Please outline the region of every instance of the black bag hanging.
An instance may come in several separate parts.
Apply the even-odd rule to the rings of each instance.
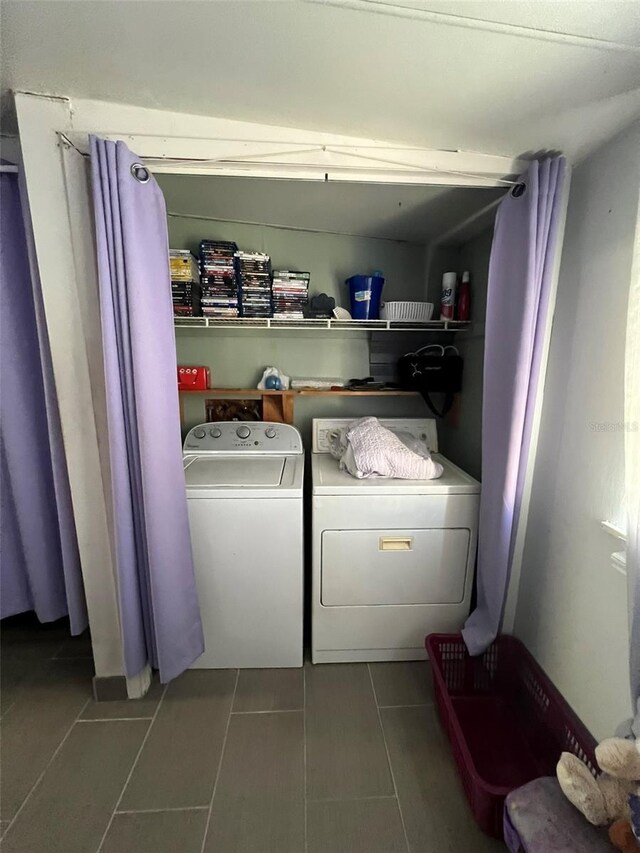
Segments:
[[[463,360],[455,346],[428,345],[401,357],[398,364],[399,383],[404,389],[419,391],[433,414],[441,418],[445,416],[453,405],[454,395],[462,389]],[[439,412],[430,397],[430,393],[441,393],[445,395],[444,405]]]

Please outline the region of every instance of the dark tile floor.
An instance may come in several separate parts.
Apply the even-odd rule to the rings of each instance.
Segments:
[[[4,853],[429,853],[497,851],[505,848],[481,834],[472,821],[433,705],[428,664],[419,662],[308,666],[299,670],[189,671],[165,688],[155,683],[145,700],[96,704],[91,698],[91,651],[86,638],[70,639],[61,625],[38,630],[19,624],[2,625],[2,699],[1,848]]]

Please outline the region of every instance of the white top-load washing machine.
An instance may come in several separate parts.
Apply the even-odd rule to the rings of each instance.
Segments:
[[[198,593],[205,639],[205,652],[192,666],[196,668],[300,667],[303,661],[303,489],[304,457],[301,436],[293,426],[266,422],[222,422],[197,425],[187,435],[183,447],[187,500]]]
[[[443,477],[433,480],[409,480],[378,478],[359,479],[340,469],[338,461],[329,454],[328,435],[336,428],[350,424],[354,419],[313,420],[312,491],[312,662],[409,660],[426,657],[423,638],[431,632],[455,632],[461,628],[468,614],[476,553],[480,483],[438,453],[436,423],[429,419],[380,419],[384,426],[407,433],[424,442],[444,468]]]

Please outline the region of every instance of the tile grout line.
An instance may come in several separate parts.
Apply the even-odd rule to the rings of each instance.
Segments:
[[[433,707],[435,702],[425,702],[423,703],[404,704],[390,705],[378,705],[377,707],[381,709],[409,708]]]
[[[199,811],[208,810],[209,806],[184,806],[182,807],[172,807],[153,809],[131,809],[117,810],[113,813],[118,815],[153,814],[159,814],[167,812]]]
[[[162,705],[168,689],[168,684],[165,686],[157,706],[146,731],[128,774],[123,785],[119,796],[95,853],[100,853],[108,833],[113,823],[114,817],[121,802],[127,787],[135,769],[159,712]]]
[[[275,709],[267,710],[245,711],[232,711],[230,716],[251,715],[281,714],[286,713],[298,713],[304,709],[300,708],[292,708],[288,709]]]
[[[19,816],[31,796],[60,751],[71,733],[75,725],[79,720],[81,715],[92,700],[90,696],[86,701],[69,727],[66,733],[60,742],[35,782],[23,800],[20,806],[6,828],[3,837],[7,833]]]
[[[334,798],[330,797],[324,798],[309,798],[309,802],[314,803],[345,803],[365,801],[388,800],[393,800],[398,799],[394,793],[393,795],[371,795],[363,796],[341,797]]]
[[[235,701],[239,679],[240,669],[236,669],[236,676],[227,723],[223,740],[216,774],[210,802],[208,808],[208,812],[200,853],[204,853],[212,815],[214,800],[221,772],[231,720],[233,713],[232,713]]]
[[[404,835],[407,853],[411,853],[411,851],[402,808],[398,794],[396,782],[391,760],[380,709],[370,664],[367,662],[367,668],[373,693],[375,703],[380,727],[382,735],[389,768],[394,790],[396,800]]]
[[[86,724],[98,722],[112,722],[135,721],[149,721],[153,720],[153,715],[149,716],[133,717],[118,717],[96,718],[84,718],[76,720],[78,724]],[[125,701],[139,701],[134,699]]]
[[[308,853],[308,804],[307,781],[307,713],[306,668],[305,663],[303,658],[303,779],[304,789],[303,793],[304,811],[304,853]]]

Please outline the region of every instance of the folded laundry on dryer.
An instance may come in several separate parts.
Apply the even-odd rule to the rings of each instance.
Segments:
[[[340,467],[357,478],[380,477],[414,480],[425,480],[436,479],[442,476],[443,466],[439,463],[433,461],[426,445],[416,447],[414,441],[409,447],[407,441],[382,425],[376,417],[367,417],[355,421],[345,429],[336,431],[330,443],[332,455],[340,461]]]

